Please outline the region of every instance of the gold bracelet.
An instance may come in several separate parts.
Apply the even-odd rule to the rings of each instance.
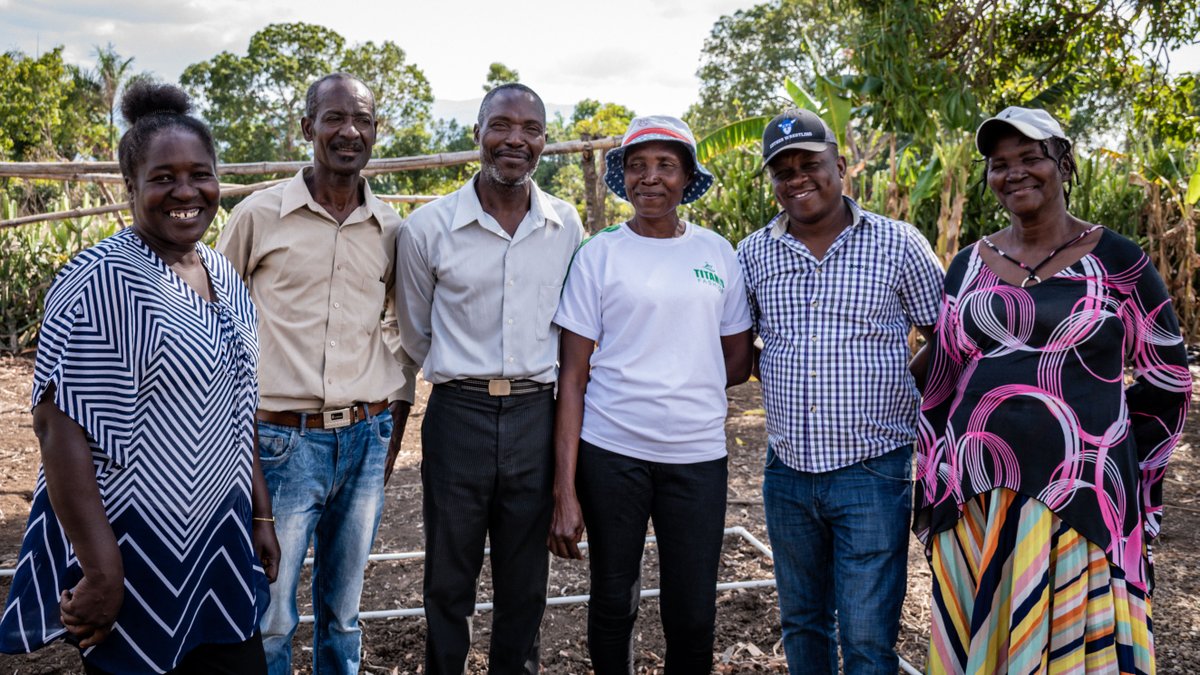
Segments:
[[[275,521],[274,517],[261,517],[253,516],[252,519],[254,521],[267,522],[274,523]]]

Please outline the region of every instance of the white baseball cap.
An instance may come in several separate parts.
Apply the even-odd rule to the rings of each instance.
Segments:
[[[1046,110],[1009,106],[997,115],[986,120],[978,127],[975,138],[976,147],[982,155],[987,156],[1000,136],[1012,129],[1026,137],[1035,140],[1044,140],[1050,138],[1059,138],[1071,143],[1059,124]]]

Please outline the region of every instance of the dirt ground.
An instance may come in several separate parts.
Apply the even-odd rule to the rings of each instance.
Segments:
[[[1166,478],[1164,529],[1155,547],[1157,585],[1153,610],[1159,672],[1165,675],[1193,675],[1200,672],[1200,483],[1200,413],[1193,412]],[[37,469],[38,451],[27,410],[32,366],[26,358],[0,358],[0,568],[14,567]],[[719,594],[715,660],[717,673],[785,673],[774,589],[768,588],[730,590]],[[764,416],[758,384],[752,383],[733,389],[727,431],[730,456],[727,525],[743,527],[763,542],[767,542],[761,498],[761,467],[765,449]],[[387,502],[376,546],[379,552],[419,551],[422,547],[419,473],[419,429],[427,387],[423,387],[407,431],[403,452],[387,490]],[[363,621],[363,673],[389,674],[420,673],[425,627],[420,617]],[[547,607],[542,629],[542,661],[544,673],[584,675],[590,672],[585,641],[586,606],[579,604]],[[929,571],[918,543],[910,545],[909,590],[904,608],[898,652],[918,669],[923,667],[929,627]],[[367,567],[363,611],[418,607],[421,594],[421,562],[376,562]],[[727,537],[719,580],[723,582],[771,579],[771,560],[739,537]],[[662,673],[663,645],[656,598],[643,599],[635,637],[638,674]],[[79,672],[76,650],[59,643],[28,656],[0,656],[0,673],[41,674]],[[554,560],[550,568],[550,597],[586,594],[586,562]],[[484,611],[476,617],[471,672],[485,672],[491,614]],[[311,627],[302,624],[296,638],[296,673],[309,674]],[[656,562],[652,545],[647,551],[643,588],[656,588]],[[481,603],[489,598],[490,583],[486,570],[478,593]],[[307,590],[301,597],[301,614],[311,613]],[[0,592],[7,593],[7,579],[0,579]]]

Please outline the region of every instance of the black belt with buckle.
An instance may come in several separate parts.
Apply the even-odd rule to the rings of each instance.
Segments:
[[[491,379],[466,378],[442,383],[442,386],[447,386],[466,391],[484,393],[495,396],[521,395],[553,390],[556,383],[543,383],[525,379]]]

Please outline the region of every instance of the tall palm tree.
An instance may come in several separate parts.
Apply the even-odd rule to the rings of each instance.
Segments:
[[[115,160],[116,149],[115,106],[118,94],[128,78],[134,57],[122,58],[110,42],[105,48],[95,47],[97,63],[95,74],[100,88],[101,101],[108,112],[108,122],[110,150]]]

